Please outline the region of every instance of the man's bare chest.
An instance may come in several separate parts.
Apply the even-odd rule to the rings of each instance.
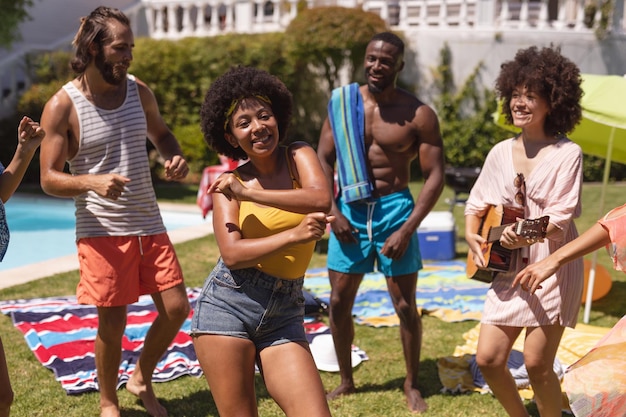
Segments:
[[[365,122],[365,144],[367,148],[374,146],[382,149],[383,151],[396,153],[409,151],[415,147],[418,139],[416,131],[410,126],[406,124],[402,125],[395,123],[386,123],[382,121],[371,123]]]
[[[366,146],[376,145],[390,152],[402,152],[414,146],[418,138],[418,133],[412,121],[415,113],[405,106],[388,106],[384,107],[368,106],[364,107],[365,142]]]

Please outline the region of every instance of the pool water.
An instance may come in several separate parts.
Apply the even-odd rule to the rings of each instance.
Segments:
[[[8,249],[3,260],[0,264],[0,271],[6,270],[34,263],[53,259],[69,255],[76,254],[75,235],[74,203],[72,199],[63,199],[45,196],[27,196],[15,195],[5,204],[6,214],[11,236]],[[198,209],[198,213],[163,210],[161,212],[166,228],[170,231],[181,228],[202,225],[205,221]]]

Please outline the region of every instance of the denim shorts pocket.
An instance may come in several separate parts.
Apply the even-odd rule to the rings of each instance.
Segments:
[[[241,284],[237,282],[231,272],[224,268],[215,272],[214,276],[212,278],[215,285],[222,287],[231,288],[231,289],[240,290],[242,287],[243,281]]]
[[[298,307],[304,307],[305,305],[305,298],[302,292],[299,292],[299,294],[294,294],[293,299]]]

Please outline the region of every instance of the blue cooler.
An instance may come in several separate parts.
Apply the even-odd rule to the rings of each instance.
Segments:
[[[455,222],[453,214],[447,211],[435,211],[428,214],[421,223],[417,231],[419,240],[421,255],[423,260],[450,260],[454,259],[456,255],[455,244]]]

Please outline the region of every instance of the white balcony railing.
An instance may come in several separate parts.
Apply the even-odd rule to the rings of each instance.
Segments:
[[[589,0],[307,0],[307,7],[316,7],[334,5],[346,7],[357,7],[380,15],[392,28],[402,30],[416,28],[457,28],[464,29],[474,27],[499,30],[539,29],[551,31],[593,31],[598,27],[601,17],[599,13],[585,18],[585,6]],[[188,36],[210,36],[223,33],[260,33],[283,30],[297,14],[297,0],[141,0],[145,7],[150,36],[159,39],[178,39]],[[623,3],[620,8],[616,5],[608,31],[612,33],[623,33]]]
[[[158,0],[142,0],[145,10],[149,33],[150,37],[157,39],[178,39],[191,36],[200,37],[212,36],[227,33],[258,33],[275,32],[283,30],[296,15],[298,0],[275,1],[255,0],[242,1],[234,0],[199,0],[194,1]]]
[[[306,0],[307,8],[326,6],[357,7],[380,15],[395,30],[453,30],[465,31],[474,29],[489,30],[499,33],[516,32],[523,35],[523,31],[538,30],[555,33],[592,33],[599,28],[602,16],[599,11],[590,13],[586,6],[600,0]],[[149,36],[153,38],[175,40],[190,36],[203,37],[229,33],[264,33],[284,30],[297,15],[299,0],[138,0],[133,5],[124,10],[130,18],[137,36]],[[0,61],[0,118],[12,111],[21,93],[31,86],[24,67],[25,55],[36,51],[32,50],[21,50]],[[624,0],[615,0],[606,31],[611,36],[624,37]],[[67,48],[74,34],[69,32],[66,39],[52,39],[47,50],[53,50],[63,43]],[[44,46],[38,45],[36,50],[46,50]],[[138,30],[142,23],[143,31]]]

